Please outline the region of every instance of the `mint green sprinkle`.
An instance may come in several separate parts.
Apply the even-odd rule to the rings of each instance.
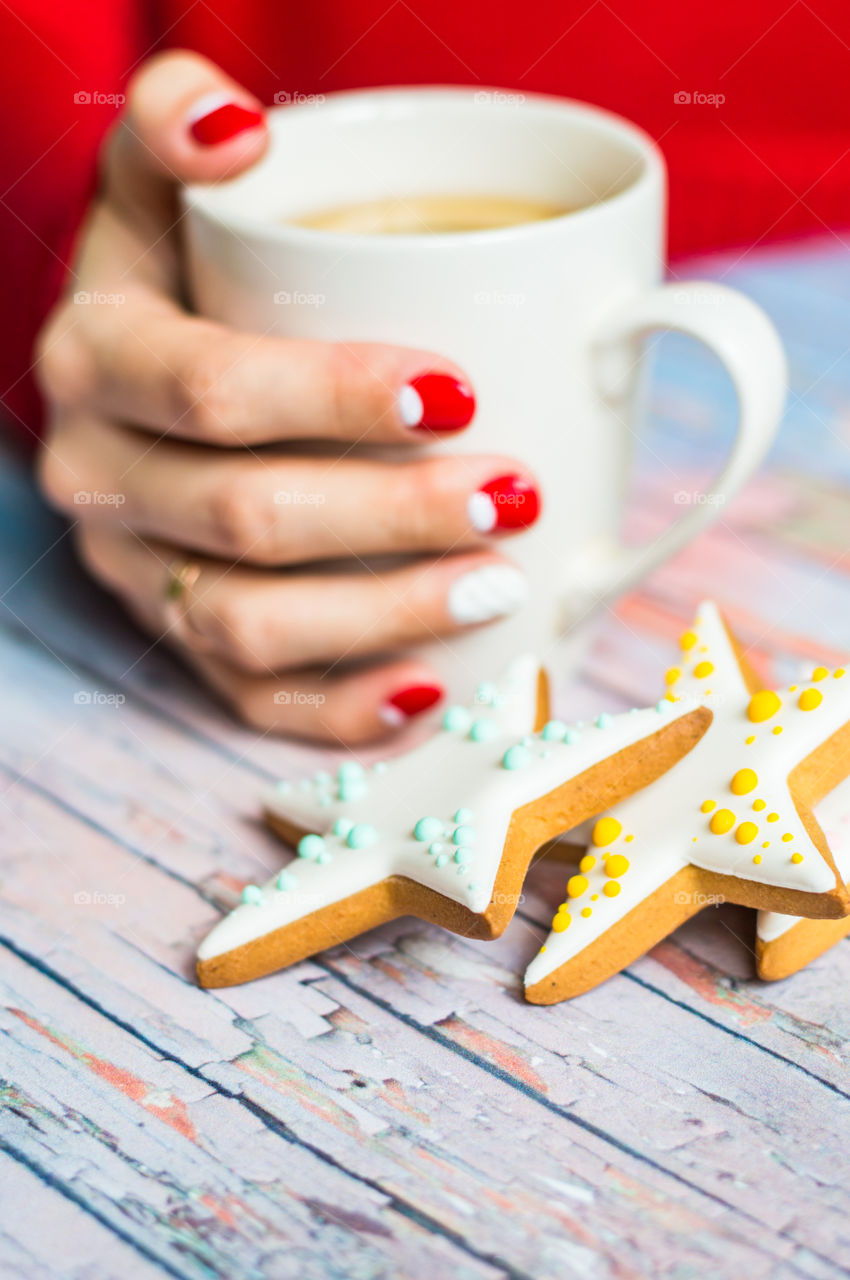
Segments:
[[[433,842],[428,847],[428,852],[433,855],[436,856],[444,851],[444,845],[439,842]]]
[[[454,829],[453,838],[453,842],[457,845],[470,845],[475,842],[476,834],[474,829],[468,826],[462,825]]]
[[[333,860],[333,856],[329,850],[325,849],[317,853],[316,862],[323,865],[329,863]]]
[[[361,780],[364,776],[364,770],[362,765],[358,762],[354,760],[344,761],[339,767],[336,775],[340,781],[347,780]]]
[[[471,856],[471,852],[466,846],[462,846],[457,848],[454,854],[454,861],[457,863],[466,863]]]
[[[467,824],[472,820],[473,816],[472,811],[467,808],[461,808],[457,809],[453,816],[453,821],[459,824]]]
[[[670,710],[672,705],[669,700],[663,699],[656,704],[656,712],[660,714],[664,714]]]
[[[467,708],[459,705],[448,707],[442,716],[442,728],[448,731],[464,733],[469,727],[471,716]]]
[[[415,824],[413,830],[414,837],[417,841],[428,842],[433,840],[442,835],[443,831],[443,824],[441,820],[432,816],[426,816],[419,819]]]
[[[373,766],[373,772],[377,775],[381,775],[387,772],[387,762],[383,761],[377,761]]]
[[[596,727],[600,729],[606,729],[612,726],[613,718],[609,713],[601,713],[596,720]]]
[[[442,853],[435,859],[435,865],[439,868],[445,865],[449,861],[448,854]]]
[[[319,854],[323,852],[325,848],[324,840],[322,836],[318,834],[312,833],[303,836],[299,841],[297,847],[297,852],[299,856],[307,859],[317,859]]]
[[[555,719],[549,721],[544,725],[541,735],[542,739],[546,741],[563,741],[567,730],[566,724],[559,720]]]
[[[330,784],[332,780],[331,776],[327,771],[319,770],[314,775],[314,780],[317,785],[322,785],[322,786]]]
[[[575,728],[568,728],[566,731],[564,740],[567,745],[575,745],[581,741],[581,733]]]
[[[353,825],[352,819],[342,816],[335,821],[332,831],[335,835],[344,838],[348,835]]]
[[[275,785],[275,790],[278,794],[283,795],[287,794],[292,786],[288,780],[279,780]]]
[[[475,742],[485,742],[490,740],[498,733],[498,727],[493,719],[485,718],[481,718],[474,721],[470,727],[468,737]]]
[[[531,753],[527,748],[521,745],[516,745],[507,749],[502,758],[502,766],[507,770],[511,771],[526,767],[530,763],[532,758]]]
[[[279,873],[276,880],[276,886],[278,890],[285,891],[293,889],[297,883],[297,879],[291,872],[286,869],[282,869]]]
[[[378,837],[375,827],[367,823],[357,823],[350,830],[346,838],[346,842],[349,848],[356,849],[363,848],[374,843]]]
[[[243,888],[241,896],[242,903],[259,906],[263,901],[263,897],[261,889],[257,886],[253,884],[248,884]]]

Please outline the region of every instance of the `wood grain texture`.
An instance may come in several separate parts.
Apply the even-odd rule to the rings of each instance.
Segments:
[[[73,565],[64,526],[43,511],[19,462],[10,456],[0,476],[0,1093],[0,1275],[89,1280],[105,1277],[535,1277],[753,1276],[830,1280],[849,1272],[850,947],[844,939],[795,977],[765,986],[753,978],[753,913],[728,906],[705,911],[601,988],[553,1009],[523,1003],[520,978],[561,898],[565,867],[552,859],[532,869],[515,920],[496,943],[477,943],[404,918],[249,987],[202,992],[192,979],[195,944],[248,881],[267,878],[287,855],[262,825],[257,796],[269,778],[312,771],[332,756],[236,728],[163,649],[151,647]],[[713,529],[602,620],[581,677],[558,684],[556,712],[575,718],[652,699],[682,627],[703,594],[719,598],[761,677],[791,680],[801,662],[836,663],[850,652],[847,483],[850,479],[850,264],[828,244],[795,253],[710,262],[709,273],[744,288],[772,312],[789,346],[795,393],[768,466]],[[717,415],[730,418],[730,393],[709,360],[672,338],[661,343],[652,430],[639,443],[634,536],[651,537],[676,511],[671,495],[708,488]]]

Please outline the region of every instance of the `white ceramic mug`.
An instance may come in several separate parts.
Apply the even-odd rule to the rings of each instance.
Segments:
[[[473,424],[459,436],[422,446],[430,452],[502,452],[527,464],[542,487],[543,513],[534,527],[500,544],[527,574],[528,599],[516,615],[428,646],[428,654],[458,697],[521,650],[532,649],[552,660],[567,653],[574,626],[597,603],[625,590],[698,533],[753,471],[769,446],[783,408],[787,371],[779,339],[765,315],[746,297],[717,284],[661,284],[666,210],[664,161],[650,139],[634,126],[599,109],[552,97],[439,87],[349,92],[271,111],[271,150],[259,165],[234,181],[187,191],[190,281],[197,310],[242,330],[333,341],[379,341],[433,349],[465,368],[478,400]],[[647,548],[625,547],[619,539],[632,436],[638,428],[636,397],[642,339],[653,330],[676,330],[703,341],[725,364],[739,397],[736,438],[721,473],[710,487],[712,501],[684,508],[671,506],[679,521]],[[552,219],[495,230],[441,234],[357,235],[287,225],[285,218],[359,200],[452,194],[518,195],[577,210]]]

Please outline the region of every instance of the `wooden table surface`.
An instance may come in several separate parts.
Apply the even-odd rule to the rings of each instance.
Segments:
[[[520,980],[559,898],[563,869],[538,867],[513,925],[497,943],[468,942],[407,918],[243,989],[201,992],[192,979],[194,946],[247,881],[266,877],[287,855],[258,823],[258,791],[269,779],[315,770],[323,753],[238,729],[162,648],[152,648],[75,566],[65,525],[44,511],[21,463],[9,452],[0,479],[0,772],[0,1275],[19,1277],[299,1277],[534,1277],[831,1277],[850,1273],[849,942],[841,943],[794,978],[770,986],[753,979],[753,913],[728,907],[709,909],[604,987],[557,1008],[523,1004]],[[790,352],[793,392],[782,431],[766,467],[711,531],[603,619],[592,654],[557,710],[567,717],[654,700],[677,637],[702,595],[719,599],[767,677],[788,678],[803,664],[850,655],[850,253],[830,236],[804,248],[697,263],[698,270],[743,287],[775,317]],[[730,392],[716,366],[686,343],[666,338],[660,347],[652,427],[639,451],[640,537],[676,514],[671,493],[702,491],[719,450],[716,420],[731,421]]]

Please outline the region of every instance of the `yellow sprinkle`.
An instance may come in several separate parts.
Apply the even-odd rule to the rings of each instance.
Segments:
[[[546,949],[545,943],[540,949],[540,954],[545,953]]]
[[[841,678],[845,673],[845,668],[837,668],[833,674],[834,678]]]
[[[784,833],[781,838],[783,842],[789,842],[793,840],[793,835],[790,833]]]
[[[666,700],[672,703],[674,703],[680,700],[670,689],[665,695]]]
[[[745,745],[752,745],[756,740],[755,735],[750,735],[745,740]]]
[[[710,823],[710,830],[715,834],[723,834],[729,831],[735,823],[736,819],[734,813],[727,809],[720,809],[712,817]]]
[[[569,913],[559,911],[552,922],[552,929],[556,932],[562,932],[566,930],[571,923],[571,917]]]
[[[698,842],[698,838],[699,837],[696,836],[692,837],[692,842]]]
[[[757,865],[762,862],[762,855],[757,854],[753,856],[753,863]]]
[[[591,901],[597,901],[599,897],[599,893],[594,893],[596,894],[591,895]]]
[[[595,855],[588,854],[581,858],[579,865],[579,869],[582,873],[586,873],[590,871],[595,867],[597,859]]]
[[[677,667],[670,667],[665,674],[665,683],[671,685],[681,678],[681,670]]]
[[[680,645],[683,650],[690,650],[697,642],[697,635],[692,631],[685,631],[680,638]]]
[[[588,881],[583,875],[575,875],[569,878],[567,885],[567,893],[570,898],[575,898],[582,895],[588,888]]]
[[[730,785],[732,792],[736,795],[742,795],[747,794],[756,788],[758,784],[758,777],[754,770],[748,768],[744,768],[737,771],[732,778]]]
[[[713,690],[711,688],[707,688],[703,691],[705,695],[709,695],[712,694]]]
[[[756,824],[749,821],[745,821],[738,826],[735,835],[736,841],[740,844],[747,844],[752,842],[758,834],[758,828]]]
[[[800,852],[796,852],[791,855],[791,862],[795,864],[799,864],[804,860],[804,856]]]
[[[753,803],[752,807],[754,811],[759,811],[763,810],[766,806],[766,802],[762,799],[756,799]]]
[[[708,661],[700,661],[694,668],[693,672],[694,676],[701,679],[709,676],[714,672],[714,667],[712,663]]]
[[[630,864],[628,859],[623,854],[612,854],[605,858],[605,874],[611,878],[620,878],[629,870]]]
[[[779,815],[776,813],[771,813],[767,815],[767,822],[771,823],[775,822],[779,820]]]
[[[778,726],[774,727],[772,731],[773,735],[780,735],[783,731],[783,727],[778,725]]]
[[[615,880],[610,880],[603,886],[603,893],[609,897],[615,897],[621,892],[621,885]]]
[[[781,700],[775,692],[770,690],[762,690],[752,696],[748,705],[747,712],[748,719],[754,723],[760,723],[772,717],[781,708]]]
[[[812,680],[817,682],[826,678],[829,674],[827,668],[819,666],[812,672]]]
[[[794,685],[789,686],[789,691],[792,692],[796,691],[798,689],[798,685],[794,684]]]
[[[629,834],[624,837],[624,842],[631,842],[635,839],[633,834]]]
[[[587,918],[592,915],[592,910],[589,906],[582,909],[581,914],[582,916]]]
[[[716,802],[710,799],[703,802],[701,807],[702,813],[708,813],[716,807]]]
[[[809,689],[802,692],[798,700],[798,705],[801,710],[808,711],[816,708],[823,702],[823,696],[819,690]]]
[[[766,849],[770,846],[770,842],[769,841],[765,841],[764,843],[763,841],[762,847]]]
[[[600,847],[611,844],[622,832],[622,824],[614,817],[602,817],[596,823],[593,830],[592,841],[595,846]]]

